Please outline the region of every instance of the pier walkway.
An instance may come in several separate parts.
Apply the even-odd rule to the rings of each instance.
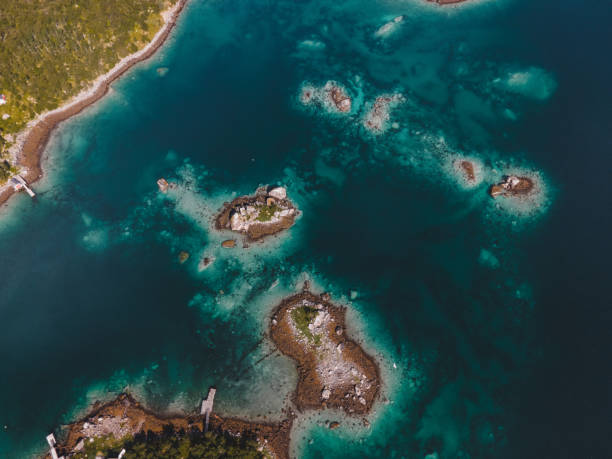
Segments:
[[[200,414],[205,416],[205,432],[208,432],[209,416],[213,409],[214,398],[216,391],[215,387],[210,387],[208,393],[207,398],[202,401],[201,410]]]
[[[13,187],[15,191],[19,191],[24,190],[28,193],[30,197],[34,198],[36,195],[34,191],[30,188],[25,180],[19,175],[14,175],[16,176],[11,177],[9,182]]]

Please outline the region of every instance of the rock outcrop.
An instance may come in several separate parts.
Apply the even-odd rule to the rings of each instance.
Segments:
[[[346,113],[351,110],[351,100],[342,87],[335,85],[329,82],[326,86],[327,89],[332,100],[337,109],[341,112]]]
[[[270,188],[262,187],[256,191],[255,196],[245,196],[234,199],[231,203],[226,203],[216,219],[216,228],[220,230],[227,229],[244,234],[251,240],[257,240],[280,232],[292,226],[299,212],[287,197],[286,189],[282,187],[274,187]]]
[[[530,178],[513,175],[504,176],[502,183],[490,186],[489,193],[492,197],[505,196],[515,196],[513,197],[524,196],[530,194],[534,188],[534,183]]]
[[[461,160],[459,166],[460,164],[460,167],[463,171],[466,179],[470,182],[474,182],[476,179],[475,171],[474,170],[474,166],[472,162],[465,160]]]

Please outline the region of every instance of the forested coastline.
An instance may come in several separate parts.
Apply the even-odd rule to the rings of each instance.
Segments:
[[[5,0],[0,3],[0,97],[4,96],[0,111],[0,185],[16,170],[8,157],[8,150],[15,140],[15,135],[40,113],[57,108],[86,88],[94,79],[108,71],[124,57],[140,49],[150,42],[164,22],[160,13],[171,5],[171,0],[83,0],[76,2],[69,0]]]

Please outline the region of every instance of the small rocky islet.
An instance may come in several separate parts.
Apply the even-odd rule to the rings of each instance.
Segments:
[[[239,197],[230,202],[225,204],[215,219],[215,226],[217,230],[228,230],[245,235],[248,241],[256,241],[274,235],[291,227],[294,223],[299,211],[287,197],[287,190],[283,187],[259,187],[254,195]],[[236,246],[236,240],[230,239],[222,242],[222,246],[226,248],[232,248]]]
[[[489,193],[491,197],[495,198],[499,196],[510,197],[523,197],[531,194],[534,190],[534,183],[532,179],[527,177],[514,175],[508,175],[503,177],[503,179],[500,183],[493,185],[489,189]]]

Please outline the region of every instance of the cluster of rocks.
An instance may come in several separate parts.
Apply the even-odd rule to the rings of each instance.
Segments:
[[[363,121],[364,126],[371,132],[378,134],[384,132],[387,128],[388,122],[390,119],[390,112],[392,108],[405,101],[404,95],[398,93],[396,94],[388,94],[377,97],[370,110],[365,115]]]
[[[494,198],[501,196],[505,197],[518,198],[525,197],[535,192],[536,188],[534,180],[525,176],[512,174],[503,176],[502,182],[489,186],[488,191],[489,195]],[[483,179],[483,166],[477,161],[470,160],[465,158],[460,158],[453,161],[453,169],[458,179],[465,185],[469,187],[473,187],[479,185]]]
[[[216,219],[216,229],[226,229],[247,235],[253,241],[279,232],[292,226],[298,213],[297,209],[287,198],[286,188],[281,187],[262,187],[257,190],[255,196],[245,196],[237,198],[230,203],[226,203]],[[222,242],[223,247],[230,248],[235,247],[236,241],[231,239]]]
[[[303,86],[300,95],[300,101],[305,105],[316,104],[321,105],[331,112],[342,113],[350,113],[352,106],[352,101],[345,88],[335,81],[329,81],[322,87],[318,87],[308,84]]]
[[[534,188],[534,183],[530,178],[513,175],[503,176],[503,181],[498,184],[492,185],[489,190],[489,194],[494,198],[498,196],[515,197],[528,195]]]

